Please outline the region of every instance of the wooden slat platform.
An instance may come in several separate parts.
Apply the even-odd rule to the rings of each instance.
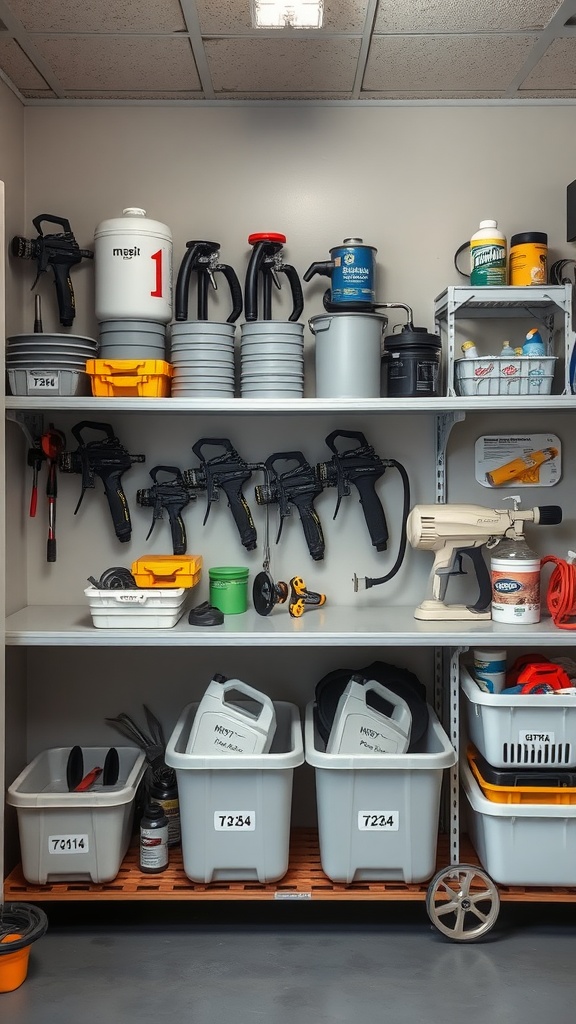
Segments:
[[[428,883],[408,884],[401,882],[359,882],[347,885],[334,883],[324,874],[321,867],[316,830],[295,829],[292,836],[288,873],[279,881],[272,883],[244,882],[218,882],[203,884],[191,882],[183,872],[181,850],[170,850],[170,864],[167,870],[156,876],[144,874],[139,870],[137,846],[131,847],[116,878],[108,884],[95,884],[80,882],[66,882],[37,885],[27,884],[18,865],[5,880],[4,895],[6,901],[42,902],[149,900],[172,901],[199,900],[301,900],[328,901],[345,900],[422,901],[426,898]],[[502,901],[527,902],[576,902],[576,889],[512,886],[500,886],[499,890]],[[448,843],[445,836],[439,836],[437,870],[449,867]],[[461,845],[461,863],[478,864],[477,856],[465,838]]]

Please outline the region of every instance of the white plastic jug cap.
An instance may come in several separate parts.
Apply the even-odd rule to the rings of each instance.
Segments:
[[[137,216],[146,217],[146,211],[141,208],[125,208],[122,212],[123,216],[130,217]]]
[[[479,229],[492,228],[497,228],[497,220],[484,220],[480,222]]]

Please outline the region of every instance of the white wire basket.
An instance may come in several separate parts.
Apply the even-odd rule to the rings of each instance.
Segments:
[[[556,356],[519,356],[514,358],[486,356],[472,359],[464,358],[455,360],[455,391],[459,396],[530,395],[547,395],[551,393]]]

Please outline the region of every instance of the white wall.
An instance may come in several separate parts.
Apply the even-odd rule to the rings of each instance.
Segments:
[[[432,300],[447,284],[458,283],[451,260],[456,247],[476,229],[480,218],[496,217],[507,236],[520,230],[547,230],[552,258],[574,255],[574,247],[565,242],[565,188],[576,175],[576,115],[574,106],[404,107],[272,106],[268,108],[27,108],[26,113],[26,221],[46,210],[68,216],[81,245],[89,245],[98,221],[119,214],[124,206],[139,204],[172,228],[176,266],[189,238],[215,238],[222,243],[222,257],[243,277],[249,253],[247,234],[260,230],[277,230],[287,234],[286,256],[302,274],[311,262],[328,258],[328,250],[348,235],[360,236],[378,249],[379,297],[384,301],[402,301],[414,306],[416,322],[431,327]],[[77,330],[93,330],[90,266],[85,263],[73,272],[78,301]],[[305,287],[306,315],[322,312],[321,296],[328,282],[318,278]],[[45,306],[53,309],[52,281],[44,281]],[[34,318],[32,296],[28,296],[26,320]]]

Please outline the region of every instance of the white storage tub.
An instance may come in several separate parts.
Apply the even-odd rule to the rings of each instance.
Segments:
[[[62,881],[72,881],[100,883],[111,881],[117,874],[130,842],[136,791],[146,769],[145,754],[136,748],[117,747],[119,758],[119,776],[116,784],[104,786],[98,781],[85,792],[69,792],[65,773],[71,747],[50,748],[39,754],[20,774],[8,789],[7,803],[17,808],[23,874],[29,883],[40,884]],[[103,767],[108,747],[83,747],[85,774],[97,766]]]
[[[548,694],[534,695],[489,694],[479,688],[465,665],[460,666],[460,682],[469,737],[486,760],[495,768],[518,767],[576,767],[576,696]]]
[[[468,805],[466,809],[469,835],[482,865],[494,881],[503,885],[576,886],[576,805],[552,804],[499,804],[485,798],[467,763],[460,764],[460,777]]]
[[[494,357],[485,357],[456,359],[454,363],[456,395],[475,396],[547,395],[551,393],[556,357],[552,356]]]
[[[84,593],[89,602],[93,625],[100,628],[137,628],[156,629],[173,627],[185,612],[187,598],[193,588],[149,588],[118,590],[101,590],[92,586],[85,588]]]
[[[19,368],[8,368],[7,373],[10,390],[13,396],[38,397],[71,397],[91,395],[91,380],[88,374],[80,370],[33,368],[23,367]]]
[[[456,762],[456,754],[433,709],[429,707],[429,728],[421,744],[422,752],[398,754],[366,755],[327,754],[314,724],[314,703],[309,703],[306,709],[305,730],[305,760],[315,768],[320,853],[323,872],[335,882],[350,883],[365,880],[396,880],[410,883],[423,881],[431,877],[435,870],[441,784],[444,770]]]
[[[191,880],[204,883],[225,880],[251,880],[269,882],[280,879],[288,868],[293,770],[304,762],[302,731],[298,708],[290,703],[275,701],[276,729],[271,750],[264,754],[191,754],[186,751],[198,703],[189,704],[183,710],[168,743],[165,756],[166,763],[176,770],[179,796],[184,871]]]

